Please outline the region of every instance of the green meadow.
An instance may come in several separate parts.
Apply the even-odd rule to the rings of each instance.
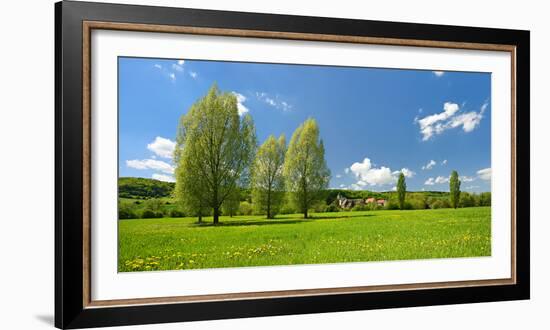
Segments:
[[[314,213],[307,220],[300,214],[279,215],[274,219],[267,219],[263,216],[244,215],[231,217],[221,215],[219,224],[213,226],[212,219],[207,217],[199,224],[195,218],[119,219],[119,249],[118,270],[121,272],[282,265],[332,263],[489,256],[491,255],[491,207],[469,207],[454,209],[395,210]]]

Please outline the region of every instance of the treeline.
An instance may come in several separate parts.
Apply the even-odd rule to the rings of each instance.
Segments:
[[[323,198],[311,206],[310,212],[366,211],[371,210],[394,210],[399,209],[397,192],[385,192],[359,191],[340,189],[330,189],[322,192]],[[119,190],[119,219],[126,219],[195,216],[192,212],[185,212],[181,206],[173,197],[173,190],[164,190],[163,195],[158,197],[148,197],[153,194],[145,193],[128,198],[125,190]],[[423,192],[407,192],[405,200],[404,209],[428,209],[451,208],[449,192],[431,191]],[[237,194],[238,200],[221,209],[221,214],[226,216],[247,215],[266,215],[265,210],[254,203],[251,189],[239,189]],[[491,192],[476,193],[460,192],[459,208],[469,207],[491,206]],[[136,191],[145,186],[150,187],[156,191],[165,186],[165,182],[144,178],[119,178],[119,184],[123,182],[127,187],[129,191]],[[337,195],[350,199],[364,199],[371,198],[388,200],[386,206],[380,206],[375,203],[356,206],[348,210],[338,207]],[[278,211],[279,214],[293,214],[301,212],[289,200],[283,200]],[[203,216],[212,216],[211,210],[205,210]],[[133,184],[139,184],[140,188],[133,188]]]

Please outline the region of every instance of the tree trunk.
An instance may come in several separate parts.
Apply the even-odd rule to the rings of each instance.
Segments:
[[[302,187],[304,196],[303,197],[303,206],[304,218],[308,218],[308,195],[307,184],[305,178],[303,178],[302,181]]]
[[[273,218],[271,216],[271,192],[272,191],[268,190],[267,203],[267,218],[269,219]]]
[[[215,207],[213,210],[213,224],[215,225],[219,223],[219,207]]]

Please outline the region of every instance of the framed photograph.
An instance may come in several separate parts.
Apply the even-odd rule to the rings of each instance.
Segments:
[[[529,299],[529,31],[309,17],[62,1],[56,4],[56,327],[67,328],[107,326],[510,300]]]

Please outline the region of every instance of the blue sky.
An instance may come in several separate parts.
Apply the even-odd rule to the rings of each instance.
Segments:
[[[163,59],[121,58],[119,60],[119,175],[154,178],[166,181],[173,180],[173,165],[171,157],[179,117],[216,82],[221,90],[234,92],[238,97],[240,113],[248,113],[254,118],[259,144],[271,134],[285,134],[288,141],[296,127],[309,117],[317,119],[326,151],[325,157],[332,174],[330,188],[382,191],[393,190],[399,172],[406,174],[408,191],[431,190],[448,191],[448,178],[452,169],[457,170],[462,180],[462,190],[474,192],[490,191],[491,165],[490,161],[491,135],[490,73],[449,72],[325,66],[316,66]]]

